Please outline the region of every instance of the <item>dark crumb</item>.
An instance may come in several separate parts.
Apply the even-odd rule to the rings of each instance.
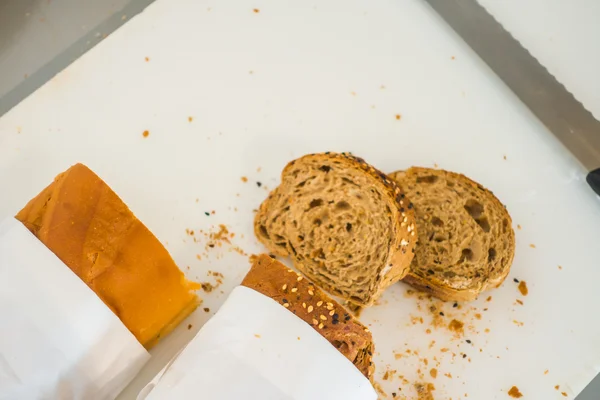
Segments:
[[[397,397],[396,396],[396,392],[393,392],[391,393],[393,398]]]
[[[215,286],[207,282],[203,282],[205,283],[201,283],[201,286],[203,290],[207,293],[209,293],[216,288],[215,287]]]
[[[465,355],[464,353],[462,357],[463,357],[463,359],[467,357],[466,353]]]
[[[263,184],[259,181],[256,182],[256,183],[258,187],[261,187],[262,185]]]
[[[440,317],[441,316],[442,316],[446,315],[442,312],[439,312]]]
[[[269,254],[269,255],[272,259],[276,259],[276,256],[273,254]]]
[[[512,280],[516,283],[517,283],[521,282],[516,278],[515,278]]]
[[[473,343],[470,341],[472,340],[467,339],[466,342],[469,344]]]
[[[412,209],[413,207],[413,203],[411,202],[410,204],[409,202],[408,209]]]
[[[458,307],[458,303],[454,303],[453,306],[453,308],[457,308]]]
[[[210,308],[207,307],[206,306],[203,310],[208,313],[209,311],[210,313]]]
[[[207,216],[210,216],[210,213],[209,212],[205,212],[206,217]]]
[[[215,245],[211,243],[212,244],[208,244],[208,245],[210,248],[214,248],[215,246]]]
[[[189,330],[193,327],[192,324],[189,324],[187,328]]]

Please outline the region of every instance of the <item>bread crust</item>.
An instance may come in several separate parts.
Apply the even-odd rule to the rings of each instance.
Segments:
[[[116,314],[142,345],[148,349],[168,333],[201,303],[193,291],[200,285],[187,281],[159,240],[138,220],[125,204],[93,171],[81,164],[77,164],[56,177],[55,181],[29,202],[16,216],[31,232],[86,284]]]
[[[241,284],[275,300],[308,324],[335,347],[361,371],[365,377],[371,379],[374,371],[374,365],[372,361],[374,346],[370,331],[356,319],[343,307],[307,279],[266,254],[255,256],[253,264]]]
[[[387,287],[403,278],[408,273],[410,264],[414,255],[414,249],[416,242],[416,222],[412,205],[395,182],[386,175],[369,164],[363,159],[347,153],[339,153],[327,152],[325,153],[309,154],[288,163],[281,173],[281,185],[272,191],[268,197],[261,205],[255,219],[254,227],[256,237],[268,247],[272,253],[282,256],[290,256],[291,252],[287,249],[276,245],[270,240],[265,239],[260,233],[261,224],[265,220],[271,205],[270,201],[279,190],[283,190],[288,175],[295,165],[312,160],[317,161],[339,161],[343,167],[356,170],[367,176],[373,181],[373,185],[377,185],[386,196],[392,214],[393,232],[385,263],[377,272],[378,283],[375,291],[363,302],[350,298],[316,276],[307,275],[324,289],[351,302],[363,307],[370,306],[383,292]],[[302,272],[307,273],[292,255],[295,266]],[[380,277],[384,268],[388,268]]]
[[[390,178],[393,179],[402,187],[402,181],[407,174],[417,176],[425,174],[441,176],[445,179],[449,178],[477,190],[484,192],[489,206],[502,211],[502,215],[508,222],[507,238],[509,245],[506,262],[502,269],[495,275],[486,277],[471,287],[459,290],[451,287],[444,281],[436,278],[436,276],[422,276],[411,269],[403,281],[419,289],[445,301],[454,301],[465,302],[475,300],[480,293],[490,288],[494,288],[500,286],[509,274],[511,265],[514,258],[515,242],[514,230],[512,228],[512,220],[504,205],[500,201],[492,192],[476,182],[462,174],[443,170],[425,168],[421,167],[412,167],[406,171],[397,171],[390,174]],[[417,246],[422,245],[417,242]]]

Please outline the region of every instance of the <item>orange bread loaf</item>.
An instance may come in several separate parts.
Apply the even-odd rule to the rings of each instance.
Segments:
[[[199,302],[194,292],[198,285],[186,280],[167,251],[153,234],[138,220],[118,196],[93,172],[82,164],[77,164],[55,178],[54,182],[28,203],[16,216],[29,230],[85,282],[121,320],[144,347],[150,348],[158,339],[166,334],[195,309]]]

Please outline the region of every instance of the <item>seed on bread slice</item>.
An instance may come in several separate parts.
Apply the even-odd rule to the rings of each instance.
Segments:
[[[309,155],[289,163],[283,170],[281,183],[262,204],[255,218],[255,234],[272,252],[284,256],[291,256],[296,268],[325,290],[360,306],[368,306],[389,286],[407,274],[416,240],[414,212],[396,184],[385,175],[362,160],[349,154],[322,153]]]
[[[469,301],[474,299],[483,291],[492,287],[498,287],[508,275],[515,251],[515,239],[511,218],[503,204],[488,190],[481,185],[460,174],[439,170],[416,167],[390,174],[414,204],[417,222],[418,240],[410,270],[404,281],[443,300],[450,301]]]

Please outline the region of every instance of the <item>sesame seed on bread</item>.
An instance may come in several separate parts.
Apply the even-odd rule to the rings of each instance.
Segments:
[[[251,268],[242,282],[243,285],[273,299],[310,325],[358,368],[365,377],[371,379],[374,371],[374,365],[372,361],[374,346],[370,331],[339,304],[307,279],[266,254],[262,254],[256,257]]]

